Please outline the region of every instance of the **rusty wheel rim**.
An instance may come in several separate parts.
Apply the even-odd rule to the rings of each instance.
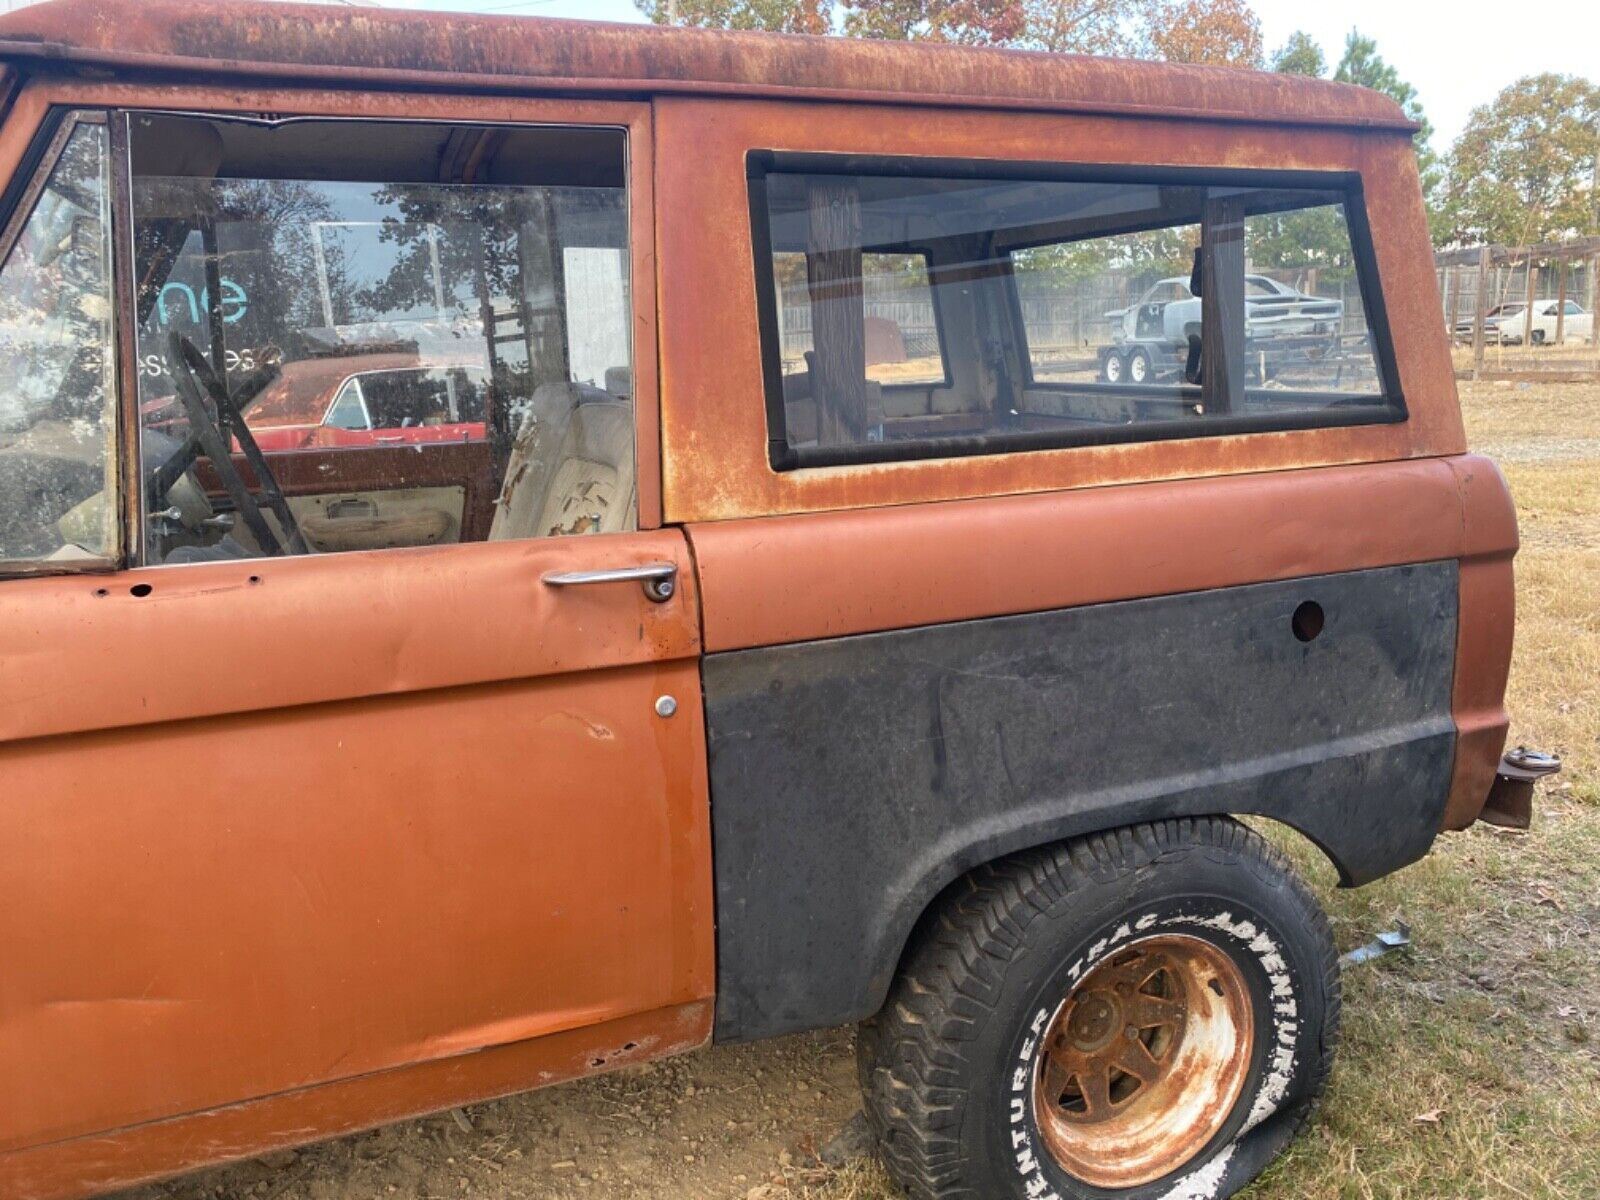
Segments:
[[[1035,1063],[1034,1107],[1044,1145],[1063,1171],[1086,1184],[1110,1189],[1141,1186],[1182,1168],[1208,1146],[1232,1113],[1249,1074],[1254,1037],[1253,1005],[1242,971],[1224,951],[1199,937],[1162,935],[1131,943],[1089,972],[1063,1001],[1040,1044]]]

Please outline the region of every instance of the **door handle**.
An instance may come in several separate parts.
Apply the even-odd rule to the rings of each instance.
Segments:
[[[637,581],[641,583],[647,598],[658,603],[668,601],[675,593],[675,580],[678,569],[676,564],[669,562],[654,562],[636,566],[583,571],[552,573],[546,574],[541,578],[545,585],[558,588],[587,585]]]

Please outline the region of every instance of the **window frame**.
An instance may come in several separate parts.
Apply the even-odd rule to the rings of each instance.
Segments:
[[[933,282],[935,267],[931,251],[924,246],[908,243],[893,243],[863,247],[863,254],[904,256],[921,259],[929,288],[929,304],[933,313],[935,334],[942,375],[937,381],[891,383],[875,381],[882,390],[919,391],[946,390],[955,386],[947,348],[944,317]],[[776,284],[773,280],[774,305],[778,304]],[[769,252],[768,259],[769,268],[775,254]],[[780,345],[779,350],[780,374],[782,357]]]
[[[755,286],[757,328],[766,413],[768,466],[775,471],[956,458],[1330,428],[1403,424],[1410,416],[1402,387],[1361,178],[1358,172],[1216,167],[1177,167],[774,151],[748,150],[745,161]],[[1073,183],[1125,183],[1146,185],[1277,188],[1339,194],[1344,210],[1380,389],[1371,403],[1276,414],[1205,414],[1181,420],[1121,425],[1089,425],[1072,429],[1023,431],[825,447],[794,447],[788,442],[776,308],[766,176],[777,173],[824,175],[881,175],[905,178],[961,178]],[[1007,281],[1027,380],[1033,382],[1014,278]],[[1140,394],[1136,385],[1073,385],[1088,394],[1103,386],[1123,396]],[[1151,393],[1163,397],[1202,393],[1196,385]],[[1005,254],[1028,246],[1020,242],[1005,247]]]
[[[371,414],[366,402],[363,389],[360,382],[362,375],[358,373],[352,375],[344,381],[334,395],[318,424],[318,428],[338,428],[353,432],[364,432],[373,430]],[[364,424],[356,430],[346,426],[334,426],[331,421],[332,415],[343,401],[346,390],[352,390],[357,404],[360,409]]]
[[[67,559],[0,559],[0,579],[36,576],[99,575],[111,573],[127,567],[138,537],[137,501],[126,481],[138,477],[132,441],[127,433],[129,364],[134,362],[123,328],[124,280],[121,234],[128,227],[120,200],[124,161],[112,111],[106,107],[65,103],[46,108],[4,191],[0,193],[0,269],[10,260],[68,145],[79,128],[86,125],[104,127],[109,174],[106,210],[110,219],[105,234],[110,243],[110,275],[107,295],[111,306],[109,348],[113,358],[114,419],[107,431],[106,453],[115,463],[115,494],[109,501],[117,506],[117,542],[109,555]]]
[[[557,114],[484,117],[417,113],[405,108],[358,116],[311,106],[273,109],[265,117],[259,108],[234,106],[209,92],[202,104],[113,104],[102,111],[110,127],[113,152],[114,209],[121,214],[126,236],[117,238],[116,250],[127,257],[115,259],[119,353],[137,361],[138,322],[136,317],[133,192],[130,123],[141,115],[272,126],[304,124],[376,126],[417,125],[479,129],[553,129],[615,132],[621,136],[626,244],[621,248],[629,278],[628,339],[631,372],[632,446],[634,461],[634,528],[595,536],[628,537],[662,528],[660,476],[649,469],[660,453],[659,341],[654,320],[655,276],[644,294],[637,288],[642,264],[654,262],[654,191],[649,169],[653,149],[649,127],[636,103],[582,102],[533,98],[517,102],[516,108],[596,108],[603,111],[592,119]],[[139,487],[124,487],[124,507],[131,532],[118,567],[179,571],[208,564],[161,561],[150,556],[140,438],[125,436]],[[140,430],[139,380],[136,372],[119,383],[121,428]],[[311,561],[353,553],[404,553],[408,546],[369,551],[335,551],[283,555],[282,561]],[[641,294],[650,297],[648,335],[640,336]],[[485,537],[448,544],[454,550],[493,544]],[[640,377],[650,380],[648,403],[641,404]],[[372,432],[371,411],[362,388],[361,402]],[[650,356],[648,373],[642,373],[641,348]],[[316,428],[322,428],[338,396],[337,392]],[[554,539],[540,537],[516,540],[540,542]],[[336,451],[366,447],[329,447]]]
[[[895,244],[862,249],[864,254],[897,255],[920,259],[929,291],[928,300],[933,315],[935,336],[942,375],[939,381],[890,383],[875,381],[883,391],[920,391],[947,390],[955,386],[946,342],[945,321],[934,282],[935,266],[931,251],[922,245]]]

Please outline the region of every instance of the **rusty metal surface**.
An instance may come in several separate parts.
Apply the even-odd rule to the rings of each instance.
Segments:
[[[907,103],[1152,114],[1203,114],[1210,120],[1291,122],[1413,131],[1415,127],[1392,100],[1365,89],[1287,75],[986,49],[482,15],[385,11],[239,0],[57,0],[0,18],[0,56],[310,81],[421,83],[436,87],[553,88],[646,93],[674,91],[779,96],[825,96]]]
[[[697,679],[698,595],[682,534],[646,532],[614,539],[523,542],[144,570],[110,576],[7,581],[0,597],[6,620],[0,772],[27,802],[7,807],[0,870],[28,899],[0,923],[12,966],[0,1027],[0,1076],[30,1083],[0,1093],[0,1196],[67,1196],[596,1070],[595,1062],[669,1054],[706,1040],[714,981],[705,752]],[[52,104],[620,125],[630,129],[634,274],[655,277],[648,105],[618,101],[228,88],[34,78],[0,130],[0,172],[13,172]],[[641,524],[660,524],[653,287],[640,287],[635,311]],[[638,588],[597,588],[557,600],[543,573],[666,559],[679,566],[682,588],[672,604],[652,605]],[[670,723],[653,706],[664,692],[681,701]],[[209,782],[201,794],[183,784],[199,770]]]
[[[690,525],[703,596],[706,653],[1278,580],[1457,557],[1508,567],[1516,530],[1487,529],[1481,549],[1470,548],[1463,538],[1463,504],[1456,473],[1447,462],[1433,460],[1088,489],[1076,494],[997,497],[954,503]],[[1484,611],[1483,642],[1466,644],[1457,686],[1458,713],[1501,702],[1494,682],[1509,635],[1498,612]],[[1496,475],[1487,460],[1469,459],[1484,476],[1485,497]],[[1477,655],[1491,656],[1480,670]]]
[[[1531,827],[1534,788],[1537,781],[1560,771],[1562,762],[1556,756],[1535,751],[1520,746],[1505,755],[1501,761],[1487,800],[1478,819],[1489,824],[1509,829],[1525,830]]]
[[[220,716],[675,660],[694,660],[699,647],[693,570],[681,537],[665,531],[606,539],[551,539],[395,550],[365,555],[331,555],[144,568],[119,574],[11,580],[0,591],[0,659],[6,663],[6,689],[0,700],[0,744],[56,735]],[[674,561],[683,584],[676,604],[652,604],[637,587],[596,590],[579,603],[559,600],[539,582],[542,573]],[[108,661],[136,690],[107,687]],[[337,615],[361,613],[360,637]],[[471,619],[492,606],[493,620]]]
[[[1503,828],[1525,830],[1531,828],[1532,818],[1534,783],[1532,779],[1515,778],[1502,773],[1496,776],[1478,819],[1484,823]]]
[[[1245,138],[1229,126],[1035,113],[1007,115],[972,111],[665,98],[655,104],[658,205],[672,217],[658,226],[665,514],[671,523],[1045,491],[1088,486],[1464,453],[1466,448],[1443,325],[1431,316],[1440,305],[1413,154],[1407,139],[1343,131],[1260,127]],[[747,154],[761,149],[949,158],[1360,172],[1372,219],[1374,248],[1394,332],[1397,371],[1409,413],[1405,423],[1190,439],[778,472],[769,466],[746,175]]]
[[[1464,506],[1497,504],[1491,470],[1423,462],[1384,467],[1370,489],[1341,484],[1315,509],[1286,468],[1459,453],[1464,449],[1431,269],[1414,252],[1425,235],[1405,123],[1388,101],[1332,85],[1239,73],[988,52],[284,5],[65,0],[0,18],[0,48],[37,72],[0,131],[0,171],[10,173],[49,103],[449,120],[614,122],[633,130],[635,278],[657,281],[665,313],[665,519],[682,521],[875,505],[911,508],[705,525],[709,641],[751,645],[803,636],[1084,602],[1074,597],[1268,578],[1437,556],[1464,558],[1458,723],[1485,745],[1456,764],[1462,796],[1501,725],[1510,548],[1495,523],[1476,550],[1459,547]],[[42,947],[25,1017],[0,1050],[0,1076],[45,1081],[0,1097],[0,1125],[15,1150],[0,1153],[0,1196],[62,1197],[594,1070],[595,1058],[667,1053],[705,1040],[712,974],[704,735],[698,724],[694,577],[682,539],[664,554],[657,533],[628,542],[631,561],[671,557],[685,586],[666,617],[634,588],[595,594],[588,618],[562,614],[535,585],[543,570],[592,568],[569,543],[511,544],[140,572],[106,580],[30,580],[6,584],[0,756],[22,802],[8,807],[0,874],[33,880],[1,941]],[[1363,172],[1375,234],[1412,420],[1406,425],[776,475],[767,469],[742,156],[750,147],[900,153],[908,146],[952,156],[1284,166]],[[1192,517],[1175,492],[1098,487],[1073,501],[1126,512],[1105,528],[1062,518],[1060,496],[998,497],[1091,485],[1267,471],[1282,473],[1172,487],[1238,488],[1230,555],[1200,560],[1216,532],[1179,551],[1172,570],[1105,534],[1142,530],[1153,553]],[[601,905],[532,932],[512,917],[556,909],[579,888],[565,875],[527,879],[528,854],[547,862],[556,835],[562,873],[604,862],[620,879]],[[651,304],[636,312],[642,518],[657,507]],[[477,828],[414,793],[455,770],[501,819]],[[466,89],[731,95],[641,103],[459,94]],[[621,754],[602,803],[564,746]],[[198,808],[171,774],[173,761],[203,762],[222,790]],[[959,559],[956,588],[927,572],[943,546],[984,546],[986,571]],[[256,957],[219,976],[201,970],[220,930]],[[680,700],[680,736],[633,712],[669,686]],[[1007,504],[1057,509],[1033,550]],[[445,893],[464,887],[477,902],[443,910],[419,903],[418,872]],[[888,590],[833,557],[845,546],[883,566]],[[128,67],[121,83],[49,73],[71,65]],[[587,797],[552,821],[528,796]],[[757,527],[811,557],[784,559],[762,549]],[[342,607],[371,624],[357,640],[328,617]],[[782,95],[875,101],[848,105],[752,100]],[[558,765],[544,776],[506,758],[514,750]],[[333,979],[335,1020],[306,995]],[[669,135],[654,168],[647,135],[655,118]],[[624,901],[634,925],[597,939]],[[378,914],[407,938],[373,942]],[[471,967],[427,958],[471,949]],[[649,826],[637,841],[617,837],[628,820]],[[116,851],[136,843],[158,871]],[[660,800],[648,821],[628,797]],[[150,978],[152,953],[173,971]],[[285,837],[290,815],[310,838]]]
[[[1452,707],[1459,734],[1451,787],[1443,819],[1445,830],[1464,829],[1476,820],[1488,796],[1510,726],[1504,699],[1512,654],[1515,620],[1514,557],[1519,544],[1516,515],[1508,486],[1494,461],[1475,455],[1448,460],[1461,500],[1462,546],[1457,651]]]
[[[310,1136],[348,1133],[394,1121],[686,1052],[707,1043],[711,1035],[712,1002],[704,999],[573,1031],[268,1097],[171,1120],[148,1123],[111,1136],[84,1137],[44,1147],[0,1155],[0,1195],[9,1200],[67,1200],[302,1143]]]
[[[1040,1042],[1035,1070],[1034,1107],[1045,1148],[1067,1174],[1098,1189],[1138,1188],[1184,1167],[1210,1143],[1232,1114],[1251,1069],[1254,1034],[1253,1005],[1242,971],[1224,951],[1197,937],[1166,935],[1135,942],[1092,970],[1068,995]]]
[[[32,1082],[0,1093],[0,1149],[19,1149],[542,1036],[710,997],[713,981],[708,789],[698,676],[697,594],[682,534],[663,532],[149,569],[101,579],[13,580],[0,589],[5,675],[0,771],[11,799],[0,812],[0,875],[11,884],[0,932],[10,966],[0,1030],[0,1077]],[[683,586],[669,604],[651,603],[636,585],[558,591],[540,582],[550,572],[662,560],[678,564]],[[665,693],[682,705],[669,723],[653,707]]]

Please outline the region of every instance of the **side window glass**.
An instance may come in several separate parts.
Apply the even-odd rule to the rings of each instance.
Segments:
[[[753,157],[752,216],[773,274],[760,290],[773,466],[779,468],[1400,420],[1404,410],[1379,365],[1379,345],[1364,300],[1377,281],[1365,279],[1344,189],[1278,185],[1259,175],[1245,186],[1193,173],[1184,182],[1083,180],[986,177],[986,163],[957,174],[930,163],[928,175],[908,173],[903,159],[881,175],[843,159],[836,174],[810,155],[788,171],[780,154]],[[907,328],[919,323],[933,327],[927,350]]]
[[[149,559],[176,562],[615,532],[636,528],[626,145],[622,130],[293,122],[267,127],[249,122],[151,115],[132,118],[133,201]]]
[[[1173,417],[1198,398],[1183,396],[1183,370],[1190,336],[1198,337],[1202,327],[1202,304],[1188,291],[1187,280],[1193,256],[1202,238],[1198,222],[1095,239],[1086,243],[1053,243],[1015,250],[1010,255],[1013,280],[1020,298],[1030,377],[1036,384],[1053,387],[1091,380],[1115,384],[1132,383],[1147,389],[1144,413],[1161,403]],[[1098,400],[1085,394],[1072,401],[1071,410],[1085,416],[1096,406],[1108,421],[1130,411],[1128,399],[1110,394]],[[1036,395],[1036,405],[1069,411],[1065,391],[1058,405],[1053,395]]]
[[[349,431],[365,430],[371,427],[363,400],[360,378],[351,378],[343,384],[324,422],[328,426]]]
[[[1259,290],[1247,290],[1244,309],[1245,363],[1238,403],[1241,411],[1269,412],[1298,409],[1345,400],[1380,397],[1382,391],[1370,322],[1364,306],[1348,219],[1343,204],[1312,204],[1244,218],[1243,247],[1249,284],[1259,283]]]
[[[885,420],[928,411],[934,402],[931,389],[949,387],[951,380],[943,347],[927,253],[880,250],[860,255],[861,329],[865,435],[871,441],[881,440]],[[779,342],[784,374],[785,403],[792,426],[798,430],[815,430],[818,409],[814,395],[815,373],[826,367],[817,361],[817,319],[826,324],[837,302],[839,289],[851,285],[828,277],[829,260],[824,256],[799,252],[776,252],[772,259],[777,294]]]
[[[116,464],[116,398],[111,275],[108,138],[105,124],[70,119],[43,187],[23,217],[0,274],[0,561],[108,562],[118,555],[120,526]]]
[[[863,255],[863,282],[867,298],[864,325],[866,378],[885,387],[940,385],[948,382],[925,253],[876,253]]]

